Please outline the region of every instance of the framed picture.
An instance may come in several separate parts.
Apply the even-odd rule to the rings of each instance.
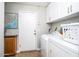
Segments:
[[[5,13],[5,29],[14,29],[18,28],[18,14],[16,13]]]

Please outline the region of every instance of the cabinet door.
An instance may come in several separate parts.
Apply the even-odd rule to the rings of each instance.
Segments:
[[[14,55],[16,52],[16,37],[5,37],[5,41],[4,39],[5,43],[4,46],[5,44],[5,51],[4,49],[5,53],[4,51],[5,55],[5,56],[10,55]]]
[[[47,12],[46,10],[47,14],[47,21],[45,22],[49,22],[50,20],[50,16],[51,18],[50,13],[51,15],[50,9],[51,11],[51,7],[50,4],[47,8]]]
[[[51,22],[56,20],[58,16],[58,10],[57,3],[50,3],[48,7],[47,8],[47,22]]]
[[[50,4],[47,8],[47,16],[48,22],[49,22],[53,21],[51,22],[58,21],[58,19],[64,17],[68,15],[68,8],[66,7],[68,7],[67,3],[57,2],[55,3],[50,3]]]
[[[73,13],[79,12],[79,2],[74,2],[76,3],[72,3],[71,10],[72,14]]]
[[[64,17],[68,15],[68,10],[67,3],[59,2],[58,5],[58,18],[60,18]]]
[[[48,7],[47,8],[47,22],[51,22],[54,17],[54,5],[53,7],[54,3],[50,3]]]
[[[52,13],[53,11],[53,15],[51,16],[53,16],[52,21],[56,21],[59,17],[59,8],[58,10],[59,6],[58,7],[59,4],[58,3],[54,3],[53,7],[52,11],[53,9]]]
[[[79,12],[79,3],[78,2],[74,3],[66,2],[62,3],[64,2],[58,2],[54,3],[50,3],[50,4],[47,8],[47,21],[50,22],[58,21],[59,19],[60,18],[70,15],[74,13]]]

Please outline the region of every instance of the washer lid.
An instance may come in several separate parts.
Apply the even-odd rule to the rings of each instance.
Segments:
[[[65,41],[62,39],[56,36],[57,37],[50,38],[49,42],[50,41],[53,45],[53,42],[57,42],[56,43],[61,45],[62,46],[63,46],[77,54],[79,54],[79,46],[77,45],[75,45]]]

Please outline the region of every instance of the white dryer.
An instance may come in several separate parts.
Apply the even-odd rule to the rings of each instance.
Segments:
[[[50,34],[45,34],[41,36],[41,56],[45,57],[49,57],[48,56],[49,50],[48,52],[49,40],[51,38],[53,38],[56,33],[54,32]]]
[[[48,40],[50,35],[48,34],[44,34],[46,35],[42,35],[41,38],[41,56],[46,57],[48,56]]]

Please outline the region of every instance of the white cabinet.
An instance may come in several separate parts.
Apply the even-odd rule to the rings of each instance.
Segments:
[[[57,19],[65,16],[68,14],[67,11],[67,3],[64,3],[60,2],[62,3],[58,2],[54,3],[56,2],[52,3],[50,3],[50,4],[47,8],[47,22],[53,22],[59,20]]]
[[[69,1],[68,3],[64,3],[64,4],[63,3],[59,5],[59,6],[63,5],[63,11],[61,10],[60,13],[62,14],[62,12],[63,12],[63,15],[65,17],[65,16],[68,16],[76,13],[79,12],[79,2],[76,2],[76,3],[70,3]],[[59,7],[60,9],[62,9],[62,7],[61,8]],[[64,12],[63,11],[64,11]],[[65,15],[64,15],[65,14]]]
[[[57,19],[58,14],[58,10],[57,3],[50,3],[50,4],[47,8],[47,22],[50,22],[55,21],[56,17]]]
[[[75,3],[71,3],[71,8],[72,10],[71,9],[72,13],[74,13],[79,12],[79,3],[77,2]]]
[[[53,3],[49,4],[49,6],[47,8],[47,22],[51,22],[51,18],[52,18],[54,13],[52,12],[53,10],[51,9],[54,9],[52,6]]]
[[[66,16],[72,17],[70,15],[74,14],[78,12],[79,12],[79,3],[78,2],[74,3],[64,2],[65,3],[61,2],[53,2],[55,3],[50,3],[48,7],[47,8],[47,23],[49,23],[61,20],[61,18],[65,17],[68,18]]]
[[[67,3],[60,2],[62,3],[56,3],[58,4],[57,8],[58,6],[58,18],[61,18],[68,15],[67,8]]]
[[[51,12],[55,13],[53,15],[52,21],[56,21],[57,18],[58,20],[59,16],[59,9],[58,5],[60,5],[58,3],[54,3],[53,6],[54,10]]]

